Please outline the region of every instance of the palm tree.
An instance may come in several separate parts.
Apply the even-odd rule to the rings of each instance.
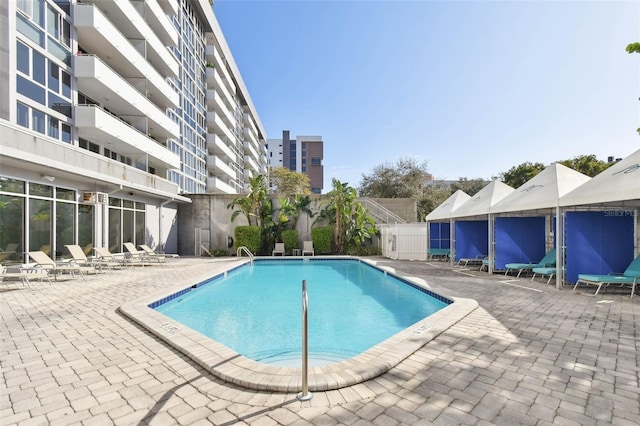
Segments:
[[[353,204],[358,196],[355,188],[351,187],[346,183],[341,182],[333,177],[332,182],[333,189],[328,193],[328,197],[325,203],[325,217],[328,212],[332,213],[332,217],[328,218],[334,229],[333,236],[334,250],[338,253],[344,253],[347,226],[351,219],[351,215],[353,208]]]
[[[255,225],[263,227],[264,219],[261,211],[264,205],[269,201],[264,175],[257,175],[249,179],[249,191],[247,195],[234,198],[227,206],[228,209],[232,209],[238,206],[239,210],[234,211],[231,217],[231,221],[233,222],[239,214],[244,214],[250,226],[253,226],[255,221]]]

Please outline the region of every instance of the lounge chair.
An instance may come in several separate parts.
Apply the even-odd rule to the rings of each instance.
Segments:
[[[283,243],[275,243],[275,247],[273,251],[272,252],[272,256],[276,256],[276,254],[280,254],[281,256],[285,256],[285,244]]]
[[[632,298],[636,290],[636,286],[640,281],[640,255],[632,261],[623,273],[611,273],[607,275],[583,274],[578,274],[578,279],[574,287],[573,292],[575,293],[579,284],[592,285],[596,285],[597,287],[596,292],[592,296],[596,296],[602,287],[606,287],[610,285],[620,285],[621,287],[625,285],[631,285],[631,292],[630,297]]]
[[[533,275],[531,281],[532,282],[533,282],[536,276],[539,275],[545,277],[543,276],[548,276],[547,284],[551,284],[550,283],[553,277],[556,273],[556,268],[554,267],[542,267],[540,268],[534,268],[532,269]]]
[[[158,261],[159,262],[166,262],[166,256],[164,253],[160,253],[155,251],[145,244],[140,244],[139,246],[143,251],[147,257]]]
[[[476,257],[472,258],[461,258],[457,263],[458,266],[482,266],[483,262],[483,260],[487,258],[487,256],[485,255],[477,255]]]
[[[104,261],[121,265],[125,264],[125,258],[124,254],[114,254],[110,252],[107,248],[101,247],[94,247],[93,249],[96,255],[96,257],[102,261]]]
[[[152,264],[145,261],[149,260],[159,263],[160,259],[149,256],[143,251],[137,250],[131,241],[123,244],[127,252],[125,257],[125,261],[127,264],[134,265],[146,266]]]
[[[156,251],[150,248],[148,245],[144,244],[140,244],[139,247],[146,253],[150,255],[154,255],[163,256],[166,258],[178,258],[181,257],[177,254],[169,254],[162,252]]]
[[[315,254],[313,246],[313,241],[303,241],[302,256],[306,255],[304,254],[306,253],[310,254],[312,256],[316,255]]]
[[[8,271],[6,267],[0,265],[0,281],[5,282],[5,279],[14,280],[20,280],[23,284],[23,286],[31,288],[28,275],[24,271],[20,270],[16,271]]]
[[[5,262],[15,254],[15,251],[4,251],[0,252],[0,262]]]
[[[105,267],[109,269],[118,268],[122,265],[120,263],[107,260],[100,257],[96,257],[88,258],[85,254],[84,249],[78,245],[65,245],[65,246],[71,255],[75,263],[82,266],[92,266],[101,272]]]
[[[505,266],[505,276],[511,271],[518,271],[517,277],[519,277],[523,271],[532,271],[533,268],[542,268],[555,267],[556,263],[556,249],[554,248],[549,251],[538,263],[507,263]]]
[[[19,245],[18,243],[9,243],[5,249],[0,251],[7,252],[15,252]]]
[[[71,261],[72,262],[67,261],[57,262],[52,259],[45,253],[41,251],[30,251],[29,255],[39,267],[53,273],[56,280],[60,274],[66,273],[70,274],[73,279],[78,272],[83,279],[85,280],[84,273],[97,272],[93,266],[80,266]]]
[[[447,248],[430,248],[427,250],[428,260],[435,260],[437,259],[446,261],[449,260],[451,250]]]

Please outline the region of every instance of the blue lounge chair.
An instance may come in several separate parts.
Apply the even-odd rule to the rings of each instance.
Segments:
[[[575,292],[579,284],[593,285],[597,286],[596,292],[590,296],[596,296],[602,287],[602,286],[617,285],[623,286],[626,285],[632,285],[630,297],[633,297],[637,285],[640,280],[640,255],[633,260],[622,274],[618,273],[611,273],[607,275],[579,274],[578,279],[574,287],[573,292]]]
[[[507,263],[505,266],[505,276],[511,271],[518,271],[517,277],[520,277],[521,273],[526,270],[530,271],[534,268],[542,268],[555,267],[556,263],[556,249],[554,248],[547,253],[538,263]]]

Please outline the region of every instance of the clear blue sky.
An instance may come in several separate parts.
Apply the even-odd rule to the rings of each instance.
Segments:
[[[333,177],[357,187],[363,174],[370,174],[374,166],[408,157],[428,162],[428,170],[438,179],[490,178],[526,161],[548,163],[590,153],[605,161],[608,156],[623,157],[640,148],[640,137],[635,130],[640,126],[640,54],[625,53],[626,44],[640,40],[640,2],[631,1],[264,1],[215,0],[213,8],[269,138],[280,138],[283,128],[295,135],[322,135],[324,142],[324,193],[330,190]]]

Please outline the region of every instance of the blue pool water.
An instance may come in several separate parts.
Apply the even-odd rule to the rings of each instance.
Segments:
[[[311,365],[321,365],[339,361],[353,357],[444,307],[450,302],[441,297],[436,298],[391,275],[357,260],[258,260],[202,284],[164,303],[158,302],[151,305],[159,312],[223,344],[246,357],[260,362],[281,365],[299,366],[301,350],[301,281],[307,280],[308,297],[309,357]]]

